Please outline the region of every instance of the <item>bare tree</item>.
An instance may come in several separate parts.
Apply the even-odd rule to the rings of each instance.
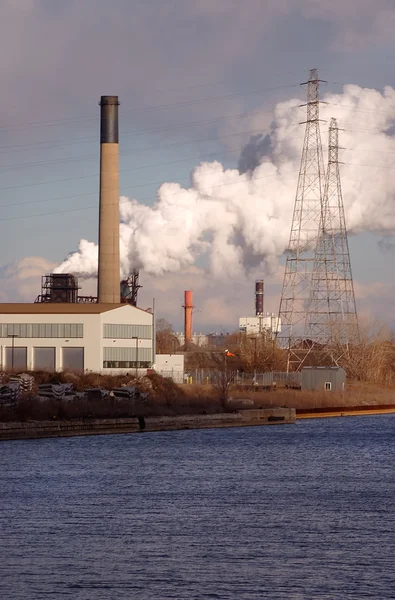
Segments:
[[[391,334],[386,326],[376,321],[371,321],[360,324],[358,336],[355,340],[351,339],[347,349],[341,358],[339,364],[344,367],[350,379],[358,381],[368,381],[382,385],[389,385],[394,382],[395,368],[395,347],[391,338]]]
[[[279,371],[286,368],[286,358],[283,351],[279,348],[276,342],[269,335],[261,334],[251,335],[240,334],[237,352],[242,362],[242,368],[247,372],[260,372]]]
[[[179,341],[175,334],[173,330],[173,326],[166,319],[162,318],[156,321],[156,349],[158,354],[171,354],[176,352],[180,346]]]
[[[229,397],[230,390],[235,378],[235,373],[229,361],[229,357],[235,357],[235,354],[226,349],[224,351],[218,354],[218,365],[212,374],[212,385],[217,393],[223,407],[224,408],[226,407]]]

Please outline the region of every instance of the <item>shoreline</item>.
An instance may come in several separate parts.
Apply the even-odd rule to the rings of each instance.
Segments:
[[[395,414],[395,405],[381,406],[374,406],[356,407],[342,408],[316,409],[296,409],[296,420],[303,419],[325,418],[329,418],[353,416],[369,416],[385,414]]]
[[[141,433],[195,429],[211,429],[235,427],[262,426],[294,424],[299,420],[356,416],[368,416],[390,414],[395,414],[395,405],[318,409],[269,408],[240,410],[228,413],[200,414],[172,416],[108,419],[84,419],[53,421],[0,422],[0,441],[65,437],[75,437],[91,435],[99,435]]]
[[[191,415],[117,419],[90,419],[70,421],[44,421],[10,422],[0,423],[0,441],[80,436],[129,433],[142,433],[160,431],[238,427],[255,426],[265,426],[287,424],[295,424],[296,420],[295,409],[280,408],[241,410],[229,413],[220,413],[208,415]]]

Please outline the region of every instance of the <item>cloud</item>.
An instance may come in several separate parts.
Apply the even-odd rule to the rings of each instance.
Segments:
[[[354,287],[358,314],[361,319],[369,320],[373,318],[384,324],[390,324],[391,328],[395,328],[395,307],[393,301],[395,293],[395,285],[392,281],[384,282],[376,281],[365,283],[354,281]]]
[[[385,236],[379,240],[378,244],[382,252],[385,254],[393,253],[395,250],[395,237],[393,236]]]
[[[0,302],[32,302],[41,293],[41,276],[51,272],[56,265],[50,261],[41,257],[26,257],[22,259],[4,266],[0,267]]]
[[[207,91],[206,96],[216,96],[215,84],[221,81],[226,85],[218,90],[236,90],[252,72],[263,78],[270,64],[276,70],[275,54],[282,60],[285,54],[293,61],[293,54],[289,54],[290,30],[307,45],[316,43],[313,33],[320,26],[329,28],[319,48],[314,48],[315,58],[325,52],[324,39],[335,50],[359,50],[391,43],[395,11],[392,0],[359,0],[356,15],[355,0],[249,0],[245,3],[231,3],[227,0],[205,0],[164,2],[157,0],[139,3],[119,0],[114,4],[101,0],[55,3],[39,0],[7,1],[0,4],[0,35],[7,52],[0,55],[3,95],[3,119],[12,119],[16,123],[57,118],[61,115],[79,114],[103,93],[117,93],[135,108],[192,98]],[[167,120],[169,111],[151,112],[137,112],[139,121]],[[189,117],[195,112],[208,114],[214,109],[211,103],[198,106],[189,106]],[[198,85],[211,83],[215,87],[201,90]],[[238,103],[235,98],[225,104]]]
[[[208,277],[204,269],[193,266],[184,270],[157,277],[141,273],[140,281],[143,286],[139,294],[139,306],[144,309],[152,308],[154,297],[157,318],[166,318],[178,332],[183,329],[183,316],[184,290],[192,289],[195,308],[193,316],[193,329],[197,332],[231,332],[237,330],[239,316],[254,316],[254,280],[262,277],[262,273],[258,270],[247,276],[234,277],[225,281],[218,281]],[[41,257],[27,257],[22,260],[0,268],[1,302],[32,302],[40,292],[41,282],[41,275],[52,272],[54,264]],[[358,312],[362,319],[376,318],[382,322],[395,325],[395,308],[393,308],[393,298],[395,294],[395,285],[391,282],[380,282],[364,283],[354,281]],[[265,278],[265,311],[277,314],[282,281],[283,268],[281,266],[275,275]],[[92,278],[81,282],[81,295],[96,295],[96,279]]]
[[[152,307],[152,298],[156,298],[156,309],[158,317],[166,318],[177,330],[181,331],[183,327],[183,307],[185,290],[192,290],[195,309],[193,315],[193,328],[195,332],[205,332],[209,331],[226,332],[235,331],[238,327],[238,320],[240,316],[249,316],[255,314],[254,302],[255,278],[262,278],[262,274],[258,269],[248,276],[233,277],[225,281],[219,281],[207,276],[206,270],[196,267],[190,267],[176,273],[170,273],[160,277],[150,276],[145,273],[141,273],[141,282],[143,286],[139,295],[139,305],[143,308]],[[278,304],[280,288],[282,281],[282,268],[274,278],[265,279],[265,311],[274,313],[278,312]]]
[[[122,196],[120,203],[122,276],[137,267],[152,275],[178,271],[203,262],[209,275],[215,280],[223,280],[259,269],[266,274],[276,271],[279,258],[287,248],[304,132],[299,123],[305,119],[305,109],[300,109],[300,100],[292,99],[276,105],[271,123],[259,136],[253,136],[241,153],[240,170],[224,168],[219,162],[201,163],[192,171],[190,187],[184,188],[175,182],[162,184],[158,190],[156,204],[148,206]],[[395,151],[395,136],[391,133],[395,123],[395,90],[387,86],[383,92],[347,84],[341,94],[326,94],[322,115],[328,122],[331,116],[338,116],[341,133],[341,151],[343,195],[348,226],[351,233],[372,232],[389,234],[395,231],[395,188],[393,166]],[[78,252],[70,255],[58,268],[59,272],[73,272],[85,278],[97,272],[97,246],[82,239]],[[323,136],[324,151],[328,143],[326,131]]]

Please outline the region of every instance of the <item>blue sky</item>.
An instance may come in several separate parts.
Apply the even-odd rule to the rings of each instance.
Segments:
[[[192,169],[204,158],[220,160],[226,167],[235,167],[246,136],[233,134],[242,113],[272,109],[276,103],[302,94],[297,85],[307,78],[309,68],[318,67],[328,91],[339,92],[342,84],[352,83],[381,90],[386,85],[394,85],[393,67],[395,7],[392,0],[334,0],[329,3],[322,0],[234,0],[114,0],[110,3],[98,0],[60,2],[33,0],[6,1],[0,5],[0,29],[4,49],[0,61],[2,87],[0,121],[0,197],[1,300],[31,300],[39,291],[39,271],[61,261],[84,238],[97,241],[99,96],[106,94],[120,95],[121,194],[152,205],[160,182],[169,181],[187,184]],[[182,321],[182,291],[187,284],[196,291],[195,301],[202,311],[196,314],[196,329],[230,329],[236,327],[238,315],[252,310],[254,273],[244,277],[236,293],[233,281],[220,282],[207,275],[198,263],[196,270],[156,278],[142,274],[142,302],[148,306],[155,295],[159,311],[179,329]],[[385,318],[395,325],[392,303],[393,252],[382,252],[377,244],[382,235],[369,233],[350,237],[353,268],[363,313]],[[268,280],[268,310],[277,311],[279,279]],[[38,258],[20,270],[17,263],[27,257]]]

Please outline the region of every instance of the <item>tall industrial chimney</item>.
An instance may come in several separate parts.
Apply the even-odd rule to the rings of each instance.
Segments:
[[[193,291],[185,291],[184,294],[184,328],[185,344],[192,342],[192,322],[193,300]]]
[[[264,312],[264,281],[262,280],[257,280],[255,284],[255,298],[256,316],[262,316]]]
[[[100,103],[101,110],[100,139],[100,197],[99,220],[99,251],[98,274],[98,303],[120,303],[120,243],[119,230],[120,226],[119,203],[119,166],[118,137],[118,110],[119,102],[117,96],[102,96]]]

